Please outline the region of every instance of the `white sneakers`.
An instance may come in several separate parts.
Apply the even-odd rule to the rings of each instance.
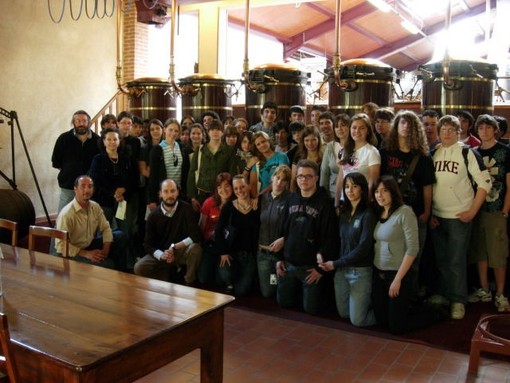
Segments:
[[[451,319],[459,320],[464,318],[465,314],[465,307],[463,303],[460,303],[456,302],[451,304]]]
[[[492,301],[492,292],[489,290],[484,290],[483,288],[479,288],[472,294],[468,298],[468,302],[472,303],[481,302],[488,302]],[[502,294],[496,294],[494,300],[494,304],[498,312],[502,313],[503,312],[510,312],[510,305],[508,299]]]
[[[469,303],[484,302],[490,302],[492,299],[492,294],[490,290],[486,290],[482,288],[478,288],[473,294],[469,295],[467,299]]]
[[[506,312],[510,312],[510,307],[508,299],[502,294],[498,295],[496,295],[495,298],[494,302],[495,306],[500,313]]]

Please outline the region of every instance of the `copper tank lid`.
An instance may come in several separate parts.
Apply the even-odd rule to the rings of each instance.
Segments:
[[[390,68],[390,66],[383,62],[375,59],[367,58],[360,58],[356,59],[352,59],[344,61],[340,64],[343,66],[349,66],[362,65],[366,66],[379,67]]]
[[[138,78],[131,81],[129,82],[132,83],[169,83],[169,82],[167,78],[155,77],[144,77],[142,78]]]
[[[225,79],[221,76],[217,74],[207,73],[195,73],[182,79],[180,80],[223,80]]]
[[[266,63],[268,64],[263,64],[255,67],[251,70],[276,70],[295,71],[299,71],[299,68],[289,64],[279,63]]]

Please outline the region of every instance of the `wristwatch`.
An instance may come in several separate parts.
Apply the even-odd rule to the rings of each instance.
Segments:
[[[174,243],[173,242],[170,246],[170,249],[176,250],[176,247]]]

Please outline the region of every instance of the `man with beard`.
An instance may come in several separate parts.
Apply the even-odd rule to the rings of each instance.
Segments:
[[[146,255],[135,264],[134,269],[135,274],[161,280],[170,281],[175,273],[180,271],[182,266],[186,266],[186,272],[184,276],[184,281],[187,285],[191,285],[195,282],[197,270],[201,259],[202,249],[200,245],[201,239],[201,234],[194,211],[190,204],[178,199],[179,195],[179,190],[175,182],[169,178],[161,183],[159,195],[162,202],[160,206],[151,212],[147,219],[145,238],[145,249]]]
[[[94,190],[93,180],[88,176],[81,175],[74,181],[74,199],[70,203],[63,207],[57,218],[57,229],[67,231],[69,235],[69,257],[73,260],[109,268],[114,268],[121,271],[126,271],[126,239],[121,231],[112,231],[108,222],[99,204],[91,200]],[[64,250],[62,241],[58,239],[55,242],[57,255],[63,256]]]
[[[66,205],[74,199],[74,182],[77,177],[88,172],[93,158],[99,151],[99,136],[90,129],[90,123],[91,119],[88,113],[82,110],[78,110],[73,115],[71,123],[73,127],[71,130],[61,134],[58,138],[55,144],[52,156],[52,166],[59,170],[58,178],[58,182],[60,189],[60,195],[58,209],[58,213]]]

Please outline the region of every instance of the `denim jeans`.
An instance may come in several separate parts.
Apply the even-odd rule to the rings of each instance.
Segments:
[[[59,214],[62,209],[64,207],[73,200],[75,195],[73,189],[67,189],[61,188],[60,191],[58,208],[58,212]]]
[[[277,298],[278,304],[282,307],[293,307],[302,305],[305,312],[312,314],[317,314],[322,307],[323,299],[323,278],[320,279],[318,283],[308,284],[305,279],[309,273],[307,270],[315,267],[315,265],[299,266],[295,266],[285,261],[286,274],[282,277],[278,277],[277,294]]]
[[[276,266],[277,258],[274,253],[264,250],[259,250],[257,256],[257,264],[259,280],[259,284],[261,293],[265,297],[272,297],[276,295],[276,280],[271,284],[273,278],[276,278]],[[274,275],[273,277],[270,275]]]
[[[412,288],[411,295],[412,293],[412,298],[416,295],[420,287],[419,282],[419,277],[420,273],[419,271],[421,263],[422,256],[425,245],[426,237],[427,237],[428,223],[419,221],[418,219],[419,248],[419,251],[412,265]]]
[[[334,279],[335,299],[338,312],[341,318],[350,318],[351,323],[355,326],[370,326],[375,324],[375,317],[371,306],[372,280],[372,266],[368,267],[363,267],[341,268],[337,269],[335,273]]]
[[[440,225],[431,231],[435,252],[436,265],[439,273],[439,278],[438,293],[446,297],[452,302],[463,303],[467,303],[467,254],[469,246],[471,233],[472,223],[466,223],[462,222],[458,219],[450,219],[438,218]]]
[[[213,284],[217,282],[218,276],[217,277],[219,261],[220,258],[215,248],[213,241],[205,241],[203,245],[203,249],[202,258],[198,269],[197,276],[200,283],[205,284]]]
[[[247,295],[252,292],[256,276],[257,271],[256,258],[255,254],[246,251],[242,251],[235,254],[232,258],[231,264],[230,266],[226,265],[223,267],[218,267],[218,273],[220,281],[226,286],[233,285],[234,289],[234,296],[240,296]]]
[[[68,189],[60,188],[59,201],[57,214],[58,212],[59,214],[63,207],[64,207],[73,200],[75,195],[73,189]],[[57,255],[55,247],[55,239],[51,237],[50,241],[49,254],[56,255]]]

